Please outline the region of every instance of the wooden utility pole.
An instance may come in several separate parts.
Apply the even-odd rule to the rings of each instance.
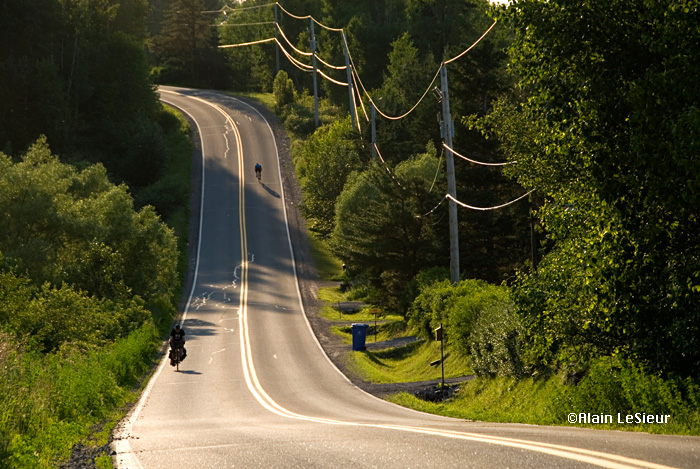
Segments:
[[[441,88],[443,115],[443,137],[447,146],[446,153],[447,178],[448,186],[448,194],[456,200],[456,187],[454,164],[454,157],[451,148],[453,148],[452,140],[454,128],[450,113],[447,74],[446,66],[443,64],[440,71],[441,79]],[[449,199],[449,227],[450,249],[450,274],[451,282],[456,285],[460,280],[459,251],[458,217],[457,206],[455,200]]]
[[[319,126],[318,93],[317,88],[317,77],[316,54],[316,43],[314,33],[314,19],[310,17],[311,48],[312,55],[313,77],[314,100],[315,108],[315,127],[318,128]]]

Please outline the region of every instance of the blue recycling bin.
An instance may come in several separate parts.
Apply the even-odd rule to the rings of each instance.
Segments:
[[[351,328],[352,332],[352,351],[361,351],[365,350],[365,345],[367,330],[369,326],[366,324],[352,324]]]

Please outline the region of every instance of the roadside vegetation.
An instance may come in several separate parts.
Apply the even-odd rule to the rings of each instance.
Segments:
[[[111,184],[102,165],[90,165],[81,171],[52,155],[45,140],[39,140],[17,163],[0,153],[0,213],[5,222],[0,243],[2,254],[0,258],[0,359],[0,459],[4,467],[51,467],[68,458],[74,445],[102,447],[107,444],[110,428],[122,417],[124,406],[136,398],[138,385],[149,370],[174,314],[184,273],[184,252],[186,248],[186,206],[170,211],[172,228],[163,223],[150,205],[137,210],[125,186]],[[176,181],[188,193],[191,153],[186,124],[171,114],[177,124],[168,137],[173,162],[164,169],[164,178]]]

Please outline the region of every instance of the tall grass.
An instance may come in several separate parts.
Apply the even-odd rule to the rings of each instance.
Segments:
[[[0,373],[0,467],[15,468],[51,467],[68,458],[74,444],[88,435],[91,426],[103,420],[116,408],[126,403],[132,396],[134,384],[149,368],[160,343],[160,339],[153,324],[149,322],[106,348],[82,349],[65,347],[60,351],[46,356],[16,348],[6,351]],[[3,341],[5,348],[12,347]]]
[[[555,375],[547,378],[480,377],[464,384],[452,400],[437,404],[422,401],[414,396],[404,393],[395,395],[390,398],[392,402],[418,410],[465,419],[495,422],[507,422],[546,425],[561,425],[600,429],[608,429],[668,434],[700,435],[700,387],[688,380],[663,379],[647,372],[630,362],[605,359],[596,362],[588,375],[575,385],[567,382],[564,376]],[[624,416],[639,413],[669,415],[668,423],[618,423],[617,413]],[[612,423],[569,422],[568,415],[573,414],[613,415]]]

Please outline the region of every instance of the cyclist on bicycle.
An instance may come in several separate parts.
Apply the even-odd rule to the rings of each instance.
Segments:
[[[260,163],[256,163],[255,168],[256,177],[259,179],[261,178],[262,166],[261,167]]]

